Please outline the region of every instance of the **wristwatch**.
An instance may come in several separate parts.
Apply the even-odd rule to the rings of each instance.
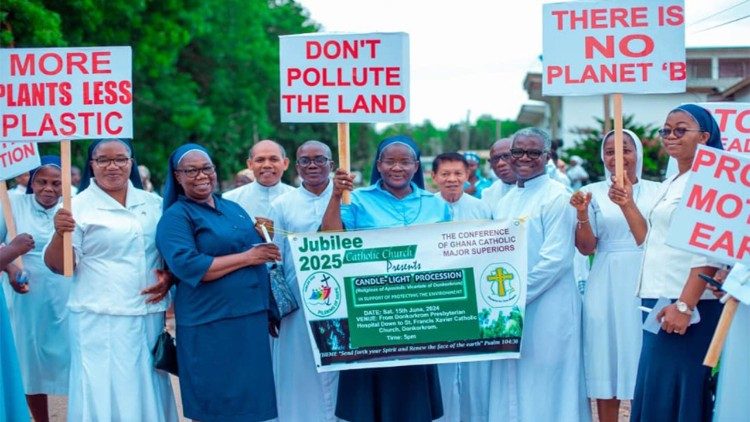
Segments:
[[[678,300],[674,302],[675,305],[678,311],[683,314],[690,316],[693,312],[688,305],[684,302],[678,299]]]

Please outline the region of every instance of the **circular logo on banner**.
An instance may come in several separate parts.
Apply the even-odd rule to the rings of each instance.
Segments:
[[[518,302],[520,295],[520,276],[514,267],[507,263],[499,263],[495,264],[490,264],[483,272],[479,280],[480,290],[481,295],[486,304],[495,308],[513,306]]]
[[[304,282],[302,295],[306,308],[314,315],[318,317],[326,317],[332,315],[340,307],[342,296],[342,291],[339,283],[331,274],[320,271],[311,274]]]

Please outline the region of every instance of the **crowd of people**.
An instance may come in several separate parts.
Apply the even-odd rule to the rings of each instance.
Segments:
[[[727,343],[716,401],[710,369],[701,364],[722,310],[718,291],[709,289],[698,275],[748,278],[747,268],[733,268],[667,245],[667,229],[684,193],[688,173],[698,144],[721,149],[721,136],[714,119],[703,107],[687,104],[669,111],[660,132],[666,152],[677,161],[678,172],[661,183],[642,180],[643,146],[635,132],[623,131],[624,178],[615,184],[614,132],[606,133],[600,144],[606,179],[589,185],[580,159],[571,159],[567,183],[561,183],[549,133],[537,128],[522,129],[490,146],[489,163],[497,181],[481,178],[478,154],[449,152],[434,157],[430,175],[439,188],[435,194],[426,190],[418,145],[406,135],[382,139],[373,158],[370,185],[356,188],[354,175],[337,167],[328,144],[315,140],[306,141],[294,152],[294,168],[302,183],[296,188],[280,181],[291,162],[282,145],[268,139],[251,146],[247,161],[249,175],[238,174],[235,188],[218,195],[218,177],[210,151],[196,143],[182,145],[170,154],[165,187],[155,195],[148,170],[138,166],[129,140],[111,139],[92,143],[70,211],[62,208],[60,158],[49,156],[25,180],[23,192],[10,195],[17,235],[11,239],[1,222],[0,266],[8,275],[6,298],[0,302],[0,421],[48,420],[47,395],[68,395],[68,421],[176,421],[179,416],[168,374],[153,367],[152,347],[166,326],[165,311],[174,304],[180,392],[184,417],[202,421],[548,421],[586,421],[592,418],[589,400],[595,400],[599,421],[617,421],[622,400],[630,400],[632,421],[743,420],[750,403],[738,398],[750,380],[747,333],[750,311],[742,304]],[[269,264],[277,263],[297,301],[302,302],[286,233],[404,227],[421,224],[524,217],[528,235],[528,273],[520,359],[317,372],[303,311],[296,311],[279,320],[270,309]],[[672,303],[656,312],[662,329],[656,334],[642,330],[642,321],[661,296]],[[594,256],[582,295],[576,280],[577,256]],[[64,236],[73,237],[74,278],[63,277]],[[264,227],[275,233],[272,243],[263,240]],[[350,204],[341,204],[345,192],[351,192]]]

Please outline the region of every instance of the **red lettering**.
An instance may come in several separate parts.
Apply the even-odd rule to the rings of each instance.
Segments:
[[[727,155],[722,155],[719,160],[713,175],[717,179],[722,177],[722,172],[726,172],[726,176],[729,181],[735,183],[736,179],[733,171],[739,170],[741,164],[739,160],[731,156]]]
[[[669,62],[669,74],[670,80],[675,81],[686,80],[686,62]]]
[[[287,86],[291,87],[293,82],[294,81],[300,79],[300,78],[302,74],[301,70],[298,68],[288,68],[287,71]]]
[[[112,70],[104,66],[109,66],[111,53],[108,51],[96,51],[92,53],[92,74],[110,74]],[[86,73],[85,69],[81,69],[81,71],[84,75]]]
[[[107,133],[112,135],[116,135],[120,134],[123,130],[121,123],[117,126],[113,126],[111,121],[116,118],[121,121],[123,116],[118,112],[114,111],[109,113],[105,117],[105,121],[104,123]]]
[[[19,120],[17,116],[12,114],[4,114],[2,117],[2,124],[3,136],[7,138],[9,129],[12,129],[18,127]]]
[[[63,61],[59,54],[53,53],[45,53],[40,57],[39,62],[39,70],[45,75],[49,76],[58,74],[63,68]],[[53,67],[49,67],[50,60],[51,58],[52,66]]]
[[[698,247],[702,249],[708,249],[710,245],[703,243],[699,243],[699,239],[710,239],[710,234],[707,234],[703,231],[707,230],[713,233],[715,227],[702,223],[698,222],[694,227],[688,243],[692,246]]]
[[[728,193],[721,196],[718,201],[717,206],[717,212],[721,217],[729,219],[737,217],[742,211],[743,205],[742,200],[739,196],[729,193]],[[727,209],[731,206],[734,209]]]
[[[132,101],[132,84],[129,80],[120,81],[118,85],[120,94],[119,99],[120,104],[130,104]]]
[[[709,249],[711,252],[715,252],[719,249],[725,250],[728,256],[733,257],[734,255],[733,237],[731,231],[725,231],[711,246]]]
[[[547,84],[552,84],[553,80],[554,79],[559,77],[563,75],[563,71],[562,67],[554,65],[548,65],[546,70],[547,80]]]
[[[24,76],[28,74],[32,76],[35,75],[35,69],[34,65],[35,61],[33,53],[28,53],[24,58],[22,63],[19,54],[10,54],[11,70],[11,76],[18,76],[16,75]]]
[[[743,236],[742,239],[736,258],[738,260],[743,260],[745,255],[750,253],[750,236]]]
[[[668,25],[675,26],[683,25],[684,21],[683,8],[678,5],[667,6],[666,12],[667,14],[665,21]]]
[[[704,197],[702,194],[702,186],[695,184],[693,187],[689,195],[687,203],[687,207],[692,208],[710,213],[712,209],[718,193],[717,189],[710,188]]]
[[[735,120],[735,127],[739,132],[744,133],[750,133],[750,109],[745,109],[740,112]]]
[[[711,166],[715,163],[716,159],[716,154],[707,149],[699,149],[693,162],[692,166],[691,171],[696,172],[703,165],[707,166]]]
[[[77,67],[81,74],[86,74],[87,72],[84,66],[87,60],[86,54],[82,52],[72,52],[68,54],[67,67],[67,74],[72,75],[73,73],[73,67]]]

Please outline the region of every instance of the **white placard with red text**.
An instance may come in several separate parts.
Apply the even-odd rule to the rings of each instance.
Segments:
[[[15,143],[13,142],[0,142],[0,181],[8,180],[41,166],[41,161],[37,145],[36,143],[22,142]]]
[[[723,147],[725,151],[750,155],[750,103],[732,102],[707,102],[696,104],[705,108],[712,113],[720,128]]]
[[[737,262],[750,263],[750,157],[742,154],[731,153],[699,145],[690,171],[686,187],[679,206],[673,215],[666,243],[674,247],[705,255],[727,264]]]
[[[407,33],[378,33],[348,34],[317,33],[280,36],[280,113],[282,122],[331,122],[335,123],[358,122],[409,122],[409,38]]]
[[[132,53],[130,47],[78,47],[74,48],[56,48],[0,49],[0,141],[53,141],[108,138],[132,138],[132,104],[133,100],[132,77]]]
[[[684,92],[686,88],[685,31],[684,0],[625,0],[612,1],[551,3],[543,5],[543,95],[588,95],[614,93],[671,93]]]

